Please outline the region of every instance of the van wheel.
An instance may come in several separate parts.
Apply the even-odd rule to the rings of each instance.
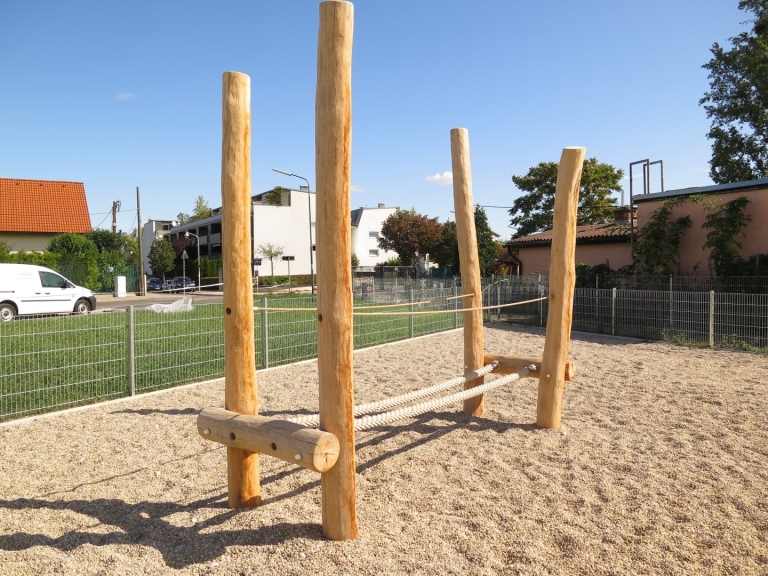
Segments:
[[[13,304],[7,303],[2,303],[0,306],[0,321],[6,322],[11,320],[15,317],[17,313],[16,309]]]
[[[91,310],[90,303],[86,300],[81,300],[77,301],[74,308],[74,313],[82,315],[88,314]]]

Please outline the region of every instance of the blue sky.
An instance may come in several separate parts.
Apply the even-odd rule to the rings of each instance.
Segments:
[[[649,0],[641,4],[606,0],[530,2],[506,0],[361,0],[356,2],[353,62],[353,141],[352,164],[353,207],[386,203],[445,219],[452,217],[452,188],[426,178],[451,170],[449,132],[455,126],[469,129],[475,202],[485,205],[509,206],[520,193],[510,179],[541,161],[557,160],[563,146],[587,146],[587,155],[626,170],[630,161],[664,159],[667,190],[708,184],[709,123],[698,101],[708,87],[705,69],[713,41],[723,43],[745,28],[746,14],[737,9],[737,0]],[[273,166],[306,176],[314,189],[314,111],[318,2],[310,0],[228,2],[174,1],[89,2],[75,1],[0,2],[0,177],[80,181],[85,184],[93,226],[101,224],[114,199],[123,201],[118,226],[125,231],[135,226],[135,186],[142,187],[142,217],[160,219],[191,211],[196,197],[202,193],[212,207],[220,205],[221,74],[232,69],[251,76],[253,116],[252,179],[255,194],[278,185],[298,187],[301,181],[271,172]],[[505,239],[511,232],[506,210],[487,209],[492,228]]]

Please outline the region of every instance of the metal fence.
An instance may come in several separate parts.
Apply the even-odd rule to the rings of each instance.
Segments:
[[[224,338],[222,304],[197,305],[192,311],[165,314],[129,307],[120,312],[21,318],[0,325],[0,420],[8,419],[220,377],[224,375]],[[397,290],[355,293],[355,306],[361,309],[378,305],[438,300],[432,304],[419,306],[419,310],[451,310],[452,314],[428,316],[354,316],[354,344],[356,349],[461,327],[460,300],[440,300],[459,293],[456,286],[418,289],[401,285]],[[257,369],[314,358],[317,354],[316,300],[314,296],[283,298],[255,297],[254,331]],[[262,308],[275,307],[306,308],[308,311],[270,312]],[[411,310],[412,305],[397,310]],[[394,311],[376,308],[372,311]]]
[[[220,377],[224,375],[224,345],[222,304],[197,305],[192,311],[165,314],[129,307],[121,313],[23,318],[0,324],[0,420],[8,419]],[[768,294],[634,290],[610,289],[575,289],[573,330],[672,341],[686,344],[768,352]],[[403,310],[444,310],[446,315],[354,316],[354,345],[357,349],[463,327],[462,299],[444,300],[461,292],[456,281],[420,279],[403,282],[392,278],[393,282],[369,288],[362,282],[356,284],[353,301],[357,310],[388,304],[411,304]],[[258,295],[255,314],[256,367],[260,369],[317,357],[317,340],[314,295],[285,298]],[[538,276],[484,278],[482,288],[484,305],[493,307],[485,313],[485,320],[546,326],[548,308],[546,300],[502,309],[503,304],[533,299],[548,294],[547,278]],[[303,311],[277,312],[262,309],[272,307],[307,308]],[[425,301],[435,301],[428,305],[416,304]],[[377,312],[394,310],[371,308]]]

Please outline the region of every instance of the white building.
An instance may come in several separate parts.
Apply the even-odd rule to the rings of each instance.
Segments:
[[[284,188],[280,204],[274,205],[267,202],[267,192],[252,196],[251,229],[252,260],[261,259],[261,265],[254,264],[253,272],[263,276],[272,275],[272,266],[261,250],[268,244],[282,248],[282,255],[295,257],[290,263],[291,275],[310,274],[310,248],[314,247],[316,206],[314,193],[303,187],[299,190]],[[382,251],[378,248],[377,241],[383,220],[398,209],[379,204],[377,208],[360,208],[352,211],[351,217],[352,233],[352,249],[357,255],[361,265],[371,266],[395,256],[395,253]],[[220,260],[222,251],[221,241],[222,209],[217,207],[211,217],[171,228],[167,231],[169,239],[183,237],[187,231],[200,237],[200,257]],[[287,275],[289,262],[276,257],[273,261],[274,275]],[[187,250],[189,257],[193,259],[197,256],[194,238],[190,238],[190,244]],[[152,244],[145,241],[144,249],[147,254]],[[316,255],[312,252],[315,273],[316,271]],[[169,221],[161,221],[163,225]]]
[[[148,256],[152,246],[158,235],[166,234],[171,230],[173,223],[171,220],[154,220],[150,218],[146,224],[142,227],[142,257],[144,261],[144,270],[146,275],[152,275],[151,266],[150,267]]]
[[[353,253],[357,255],[360,266],[374,266],[378,263],[384,262],[398,255],[394,252],[381,250],[378,245],[378,240],[381,234],[381,227],[384,220],[399,209],[395,207],[387,207],[381,203],[375,208],[362,207],[351,211],[351,217],[352,234],[351,241]]]

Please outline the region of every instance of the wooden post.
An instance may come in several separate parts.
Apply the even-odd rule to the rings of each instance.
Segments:
[[[222,200],[222,252],[224,276],[226,280],[223,299],[225,348],[225,408],[230,411],[256,416],[258,407],[255,365],[253,298],[251,275],[250,221],[251,199],[250,155],[251,141],[250,78],[245,74],[225,71],[223,79],[222,171],[221,178]],[[229,507],[257,506],[261,502],[258,454],[239,448],[227,447]]]
[[[549,308],[538,392],[537,415],[537,425],[544,428],[560,429],[561,423],[562,402],[565,370],[569,348],[575,279],[575,239],[579,189],[586,147],[563,148],[558,172],[554,210],[549,282]]]
[[[350,2],[326,1],[319,5],[319,22],[316,103],[316,209],[319,402],[320,429],[331,433],[338,439],[340,447],[339,457],[334,467],[321,475],[323,534],[332,540],[357,539],[356,498],[352,369],[353,351],[352,295],[350,210],[351,114],[351,66],[353,23],[353,6]]]
[[[474,294],[470,297],[463,299],[464,307],[469,308],[482,307],[482,290],[479,265],[479,257],[475,226],[468,131],[463,128],[455,128],[450,131],[453,180],[454,201],[460,262],[460,268],[463,294]],[[483,367],[483,310],[464,311],[464,373]],[[477,416],[484,414],[483,394],[464,401],[464,413]],[[484,376],[464,384],[466,389],[475,387],[484,383]]]

